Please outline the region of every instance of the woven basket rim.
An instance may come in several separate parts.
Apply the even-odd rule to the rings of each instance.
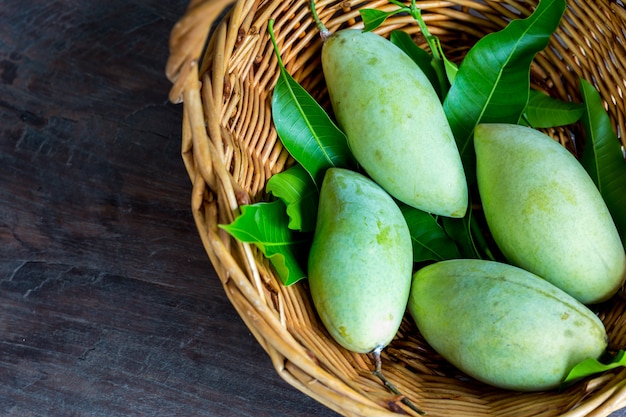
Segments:
[[[288,156],[277,144],[266,109],[270,90],[276,82],[275,62],[260,41],[266,34],[259,22],[277,17],[278,42],[285,54],[288,69],[297,79],[317,81],[309,65],[315,59],[305,46],[320,41],[304,29],[311,23],[301,0],[282,1],[278,0],[191,0],[186,13],[172,29],[166,74],[172,82],[170,101],[183,104],[183,117],[181,153],[192,184],[191,208],[202,242],[232,304],[270,358],[278,374],[291,385],[342,415],[351,416],[398,416],[390,407],[390,400],[375,390],[379,382],[363,371],[372,369],[372,357],[347,353],[338,348],[326,349],[316,338],[320,330],[304,328],[317,318],[311,309],[305,285],[282,287],[269,264],[254,246],[233,241],[218,225],[231,222],[241,206],[260,199],[267,178],[291,164]],[[475,405],[482,401],[490,404],[491,411],[484,415],[527,415],[529,399],[555,411],[544,415],[579,417],[588,415],[605,416],[626,405],[626,370],[616,370],[590,379],[579,386],[582,394],[566,407],[538,394],[511,393],[512,400],[487,387],[475,399],[464,398]],[[358,26],[355,6],[384,7],[386,0],[367,1],[317,1],[318,11],[323,20],[337,24]],[[617,90],[607,89],[597,70],[589,70],[585,75],[596,81],[610,111],[621,140],[625,124],[622,91],[626,86],[626,80],[614,74],[608,80],[617,83]],[[445,386],[445,380],[433,375],[428,380],[451,409],[460,417],[477,408],[463,409],[463,399],[469,392]],[[422,2],[425,10],[446,10],[441,19],[460,19],[456,25],[471,32],[475,17],[460,17],[458,10],[445,9],[446,5],[455,4],[462,8],[478,3],[470,0]],[[622,3],[604,0],[595,3],[601,11],[598,15],[606,19],[609,12],[622,22],[626,22],[626,10]],[[255,140],[263,136],[267,142],[254,151],[263,157],[235,162],[236,154]],[[504,1],[486,1],[497,10],[510,15],[512,6],[503,6]],[[238,130],[238,121],[247,117],[257,121],[253,128]],[[244,94],[243,87],[251,85],[263,87],[259,96]],[[618,324],[626,306],[606,314]],[[399,19],[378,31],[383,35],[403,24]],[[605,58],[626,71],[626,58]],[[573,38],[594,46],[594,40],[577,33]],[[559,69],[546,65],[544,74],[548,80]],[[245,99],[248,113],[241,116],[239,107]],[[624,31],[615,42],[623,51]],[[222,18],[210,37],[211,27],[218,17]],[[564,145],[568,139],[567,134],[557,135]],[[437,20],[433,18],[434,34],[438,33]],[[424,409],[430,404],[438,401],[425,399]],[[575,1],[567,7],[582,7]],[[245,72],[255,68],[254,77]],[[407,383],[400,377],[398,386]]]

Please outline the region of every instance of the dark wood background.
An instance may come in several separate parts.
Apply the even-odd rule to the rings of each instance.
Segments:
[[[181,106],[167,103],[170,84],[164,74],[170,30],[187,6],[187,0],[22,0],[1,2],[0,11],[0,416],[332,416],[337,415],[285,383],[275,372],[270,361],[228,301],[201,244],[190,213],[190,184],[180,156]]]
[[[337,415],[279,379],[267,357],[229,303],[199,240],[189,210],[190,186],[180,155],[181,107],[166,101],[170,85],[164,75],[170,29],[186,8],[188,0],[23,0],[1,2],[0,20],[0,416],[333,416]]]

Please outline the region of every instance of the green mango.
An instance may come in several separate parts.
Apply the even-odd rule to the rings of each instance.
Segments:
[[[335,32],[324,43],[321,57],[323,70],[333,110],[338,123],[346,134],[349,146],[355,158],[371,178],[395,198],[411,206],[434,214],[452,217],[464,217],[468,203],[468,193],[467,184],[458,148],[436,92],[423,72],[403,51],[388,40],[377,34],[351,29]]]
[[[331,168],[326,171],[320,192],[318,215],[308,262],[308,279],[313,302],[322,322],[335,340],[345,348],[355,352],[366,353],[385,346],[391,341],[397,332],[406,309],[412,275],[412,244],[408,226],[397,204],[381,187],[360,173],[340,168]]]
[[[487,223],[495,241],[509,262],[525,269],[547,280],[586,304],[602,302],[614,295],[623,283],[626,272],[626,258],[620,237],[602,196],[585,170],[575,157],[555,140],[540,131],[523,126],[506,124],[481,124],[476,127],[474,139],[477,164],[477,183]]]
[[[523,269],[507,264],[492,261],[459,259],[439,262],[418,270],[414,275],[408,308],[425,340],[444,358],[461,370],[478,380],[496,387],[520,391],[541,391],[558,387],[574,365],[589,358],[597,359],[606,351],[607,335],[603,323],[586,306],[545,280]]]

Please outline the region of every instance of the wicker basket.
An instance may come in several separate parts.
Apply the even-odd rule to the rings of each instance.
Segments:
[[[270,97],[279,72],[266,27],[270,17],[276,20],[274,27],[286,69],[324,106],[329,106],[320,64],[321,42],[311,16],[308,0],[239,0],[233,5],[224,0],[191,0],[188,10],[172,30],[167,75],[173,83],[170,100],[183,103],[182,156],[193,186],[191,205],[199,233],[229,299],[271,359],[278,374],[296,388],[345,416],[375,416],[414,415],[371,374],[375,364],[371,356],[351,353],[337,345],[326,332],[312,307],[306,280],[289,287],[282,286],[268,263],[256,248],[235,241],[216,226],[233,220],[241,205],[263,199],[265,185],[270,176],[285,169],[293,162],[280,142],[271,122]],[[413,322],[407,316],[395,340],[383,352],[383,373],[410,399],[433,416],[605,416],[626,405],[626,370],[619,368],[576,384],[563,392],[518,393],[492,388],[465,376],[439,357],[420,337]],[[626,126],[626,106],[623,95],[626,83],[626,9],[620,0],[570,0],[566,14],[549,47],[535,58],[532,69],[532,85],[562,99],[580,100],[578,74],[594,84],[603,98],[620,137]],[[504,27],[508,20],[529,15],[537,0],[453,0],[417,2],[432,33],[440,38],[447,55],[457,62],[481,36]],[[358,8],[390,8],[388,0],[366,1],[317,0],[317,12],[330,30],[360,26]],[[626,349],[626,303],[620,294],[610,301],[599,315],[607,327],[613,350]],[[396,16],[376,31],[384,36],[396,28],[412,33],[419,44],[425,46],[417,25],[408,17]],[[549,133],[572,151],[571,135],[579,133],[573,129],[551,129]],[[212,25],[215,29],[207,42]]]

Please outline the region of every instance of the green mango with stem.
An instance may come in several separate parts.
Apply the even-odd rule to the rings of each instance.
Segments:
[[[323,71],[334,113],[339,124],[346,134],[349,146],[355,158],[369,176],[395,198],[413,207],[438,215],[460,218],[464,216],[468,203],[468,188],[458,148],[438,95],[426,75],[401,49],[388,40],[377,34],[354,29],[345,29],[330,35],[326,34],[321,57]]]
[[[477,183],[487,223],[495,241],[508,261],[549,281],[585,304],[592,304],[604,301],[614,295],[623,284],[626,273],[626,258],[620,237],[606,205],[594,183],[577,159],[565,148],[546,134],[525,126],[495,123],[477,125],[474,136],[477,166]]]
[[[325,174],[320,191],[318,215],[308,262],[308,278],[314,306],[326,328],[335,340],[345,348],[355,352],[366,353],[381,349],[391,341],[397,332],[406,309],[412,273],[413,255],[410,232],[400,209],[396,203],[383,189],[370,179],[357,172],[341,168],[329,168]]]
[[[539,391],[557,388],[575,365],[588,358],[599,359],[606,349],[608,339],[604,325],[590,309],[560,289],[530,272],[508,264],[492,261],[473,259],[458,259],[434,263],[419,270],[414,274],[408,309],[422,335],[434,350],[456,367],[478,380],[496,387],[519,391]]]

